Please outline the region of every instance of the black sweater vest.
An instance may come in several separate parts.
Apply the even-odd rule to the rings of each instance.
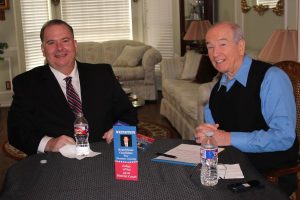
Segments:
[[[227,93],[224,86],[221,87],[219,91],[217,91],[220,83],[220,81],[215,85],[212,91],[209,102],[211,111],[214,121],[220,125],[219,129],[231,132],[250,132],[256,130],[268,130],[269,128],[263,117],[261,109],[260,88],[266,72],[272,65],[259,61],[253,60],[250,69],[247,81],[246,87],[245,87],[236,81]],[[298,151],[298,142],[297,137],[292,147],[286,151],[282,151],[262,153],[245,153],[256,168],[261,171],[269,170],[269,169],[292,165],[296,163]]]

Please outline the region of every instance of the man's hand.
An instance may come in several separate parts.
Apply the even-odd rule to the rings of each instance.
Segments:
[[[227,146],[231,145],[230,133],[218,129],[219,125],[220,124],[209,124],[205,123],[200,125],[196,128],[195,138],[197,143],[201,143],[204,140],[205,136],[205,132],[210,131],[214,133],[214,135],[213,136],[219,146]]]
[[[103,137],[101,138],[105,139],[108,144],[110,144],[112,142],[113,138],[113,130],[111,127],[111,129],[104,133]]]
[[[60,136],[56,138],[53,138],[48,141],[45,148],[45,152],[58,152],[60,148],[67,144],[75,144],[75,143],[74,139],[68,136],[64,135]]]

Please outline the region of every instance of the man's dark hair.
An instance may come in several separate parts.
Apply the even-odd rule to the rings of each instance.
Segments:
[[[63,25],[67,26],[71,33],[72,33],[73,39],[74,37],[74,32],[72,27],[66,22],[62,20],[58,19],[54,19],[47,21],[43,26],[41,29],[40,34],[40,38],[42,43],[44,39],[44,30],[48,27],[52,25]]]

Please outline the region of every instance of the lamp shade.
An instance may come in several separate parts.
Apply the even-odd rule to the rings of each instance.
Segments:
[[[186,40],[201,40],[205,39],[205,37],[206,33],[211,26],[211,24],[209,20],[195,20],[197,21],[192,21],[188,28],[188,29],[183,39]]]
[[[258,59],[262,60],[267,62],[274,63],[285,60],[290,60],[297,61],[298,49],[298,35],[297,30],[289,30],[281,29],[279,30],[275,30],[270,37],[265,45],[260,52],[258,56]]]

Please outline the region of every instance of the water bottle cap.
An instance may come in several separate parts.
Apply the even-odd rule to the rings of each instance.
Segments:
[[[82,117],[83,115],[83,113],[81,112],[79,112],[77,113],[76,114],[77,117]]]
[[[207,131],[206,133],[205,131],[205,135],[208,137],[214,136],[212,135],[215,134],[211,131]]]

